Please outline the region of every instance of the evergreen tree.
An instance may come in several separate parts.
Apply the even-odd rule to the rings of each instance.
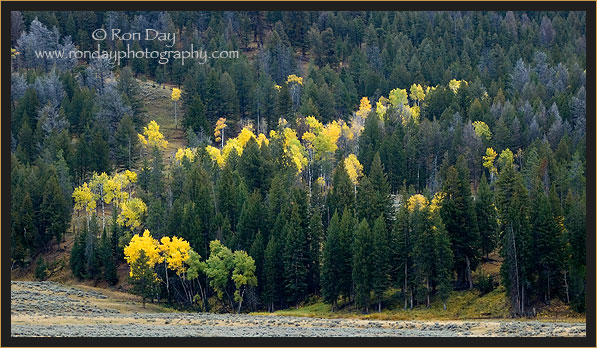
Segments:
[[[133,120],[129,115],[125,115],[120,121],[114,135],[115,143],[114,155],[117,165],[128,169],[132,169],[134,160],[138,159],[139,149],[139,142],[137,133],[134,127]]]
[[[73,273],[73,275],[79,279],[83,279],[86,275],[86,263],[85,256],[86,244],[86,240],[87,230],[82,230],[84,231],[79,232],[75,239],[72,249],[71,248],[70,261],[69,259],[71,269]]]
[[[525,307],[528,301],[531,273],[533,260],[530,254],[530,242],[529,203],[527,191],[522,182],[521,175],[514,169],[512,164],[506,164],[502,170],[496,182],[496,205],[500,222],[501,235],[500,242],[502,246],[501,254],[504,258],[501,269],[502,278],[508,292],[512,305],[513,312],[517,315],[526,314]]]
[[[99,257],[101,261],[103,268],[103,279],[110,285],[115,285],[118,281],[117,271],[112,250],[112,243],[109,237],[107,235],[105,228],[102,232],[100,241],[99,246]]]
[[[43,200],[40,209],[41,220],[45,230],[43,232],[44,236],[43,238],[44,244],[50,241],[50,239],[54,237],[59,246],[62,239],[62,237],[68,227],[70,216],[69,208],[64,199],[64,196],[60,188],[55,174],[53,172],[46,182],[43,192]]]
[[[286,237],[284,249],[284,276],[286,291],[286,297],[290,303],[296,303],[297,309],[299,304],[303,299],[307,292],[307,270],[305,265],[306,256],[306,240],[305,232],[301,225],[301,220],[298,211],[298,207],[295,203],[293,207],[290,219],[286,224]]]
[[[134,274],[128,281],[133,285],[132,292],[142,297],[143,308],[145,308],[145,303],[147,298],[151,298],[157,294],[159,288],[159,284],[157,276],[154,270],[148,265],[149,258],[143,249],[141,249],[137,258],[131,265],[131,274]]]
[[[340,274],[344,260],[341,259],[342,255],[341,250],[341,233],[340,218],[337,211],[335,211],[329,224],[323,248],[321,271],[321,290],[324,301],[332,304],[332,311],[337,307],[337,301],[341,293],[341,284],[338,275]]]
[[[378,311],[381,312],[383,296],[384,292],[389,288],[390,282],[390,252],[388,234],[383,216],[379,216],[375,221],[372,231],[373,240],[372,240],[371,267],[371,279],[373,291],[378,304]]]
[[[318,206],[313,206],[311,209],[311,216],[309,220],[307,242],[308,240],[308,265],[308,292],[311,294],[318,294],[320,287],[320,269],[321,259],[320,252],[322,243],[323,233],[322,217]]]
[[[371,257],[373,253],[373,248],[370,229],[366,219],[362,219],[355,231],[353,240],[352,253],[352,277],[355,288],[355,296],[356,304],[367,312],[369,311],[370,293],[372,289],[372,266]]]
[[[342,212],[347,209],[353,212],[355,199],[354,194],[353,184],[352,184],[344,166],[344,161],[339,161],[333,175],[332,184],[328,198],[328,219],[334,211]]]
[[[481,250],[485,256],[489,259],[489,253],[496,249],[498,236],[497,233],[497,223],[495,205],[492,191],[491,191],[484,173],[483,174],[478,189],[475,203],[475,207],[479,229],[480,240],[481,244]]]
[[[206,109],[199,95],[193,96],[193,98],[191,103],[185,111],[183,121],[183,125],[186,129],[190,127],[195,131],[201,131],[206,134],[210,134],[210,129],[209,124],[206,117]]]
[[[445,195],[440,212],[442,220],[450,236],[452,248],[454,255],[454,264],[458,282],[462,284],[468,283],[468,288],[472,290],[472,272],[476,268],[478,261],[479,232],[470,189],[468,170],[463,157],[460,157],[457,163],[457,167],[449,167],[443,189]]]

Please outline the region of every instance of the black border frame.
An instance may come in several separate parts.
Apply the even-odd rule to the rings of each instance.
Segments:
[[[596,346],[595,325],[595,214],[588,214],[586,243],[587,247],[586,337],[542,337],[538,338],[518,337],[450,337],[446,338],[418,337],[381,338],[357,337],[331,338],[299,337],[236,338],[232,337],[170,338],[133,338],[125,337],[53,338],[11,337],[10,308],[10,291],[4,291],[1,295],[2,313],[0,346],[27,346],[69,347],[84,346],[189,346],[264,346],[342,346],[346,347],[363,346],[450,346],[592,346]],[[546,2],[525,2],[507,1],[503,2],[449,1],[407,2],[381,1],[306,2],[264,1],[203,1],[199,2],[183,1],[144,1],[142,11],[223,10],[243,11],[252,10],[275,10],[352,11],[363,10],[386,11],[457,11],[586,11],[587,99],[587,140],[586,144],[587,160],[586,186],[587,190],[587,213],[595,213],[595,91],[595,26],[596,6],[594,1]],[[3,206],[1,227],[6,231],[10,230],[10,95],[10,60],[7,55],[10,50],[10,11],[80,11],[84,10],[103,11],[113,10],[124,11],[130,10],[139,11],[140,1],[87,2],[83,1],[4,1],[0,4],[2,25],[1,46],[4,58],[1,67],[6,76],[2,78],[1,85],[5,91],[2,95],[2,110],[5,115],[1,120],[2,135],[1,142],[2,164],[6,167],[0,180],[4,190],[1,200]],[[10,284],[10,235],[2,232],[1,284]]]

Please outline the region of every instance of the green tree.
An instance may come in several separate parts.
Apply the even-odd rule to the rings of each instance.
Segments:
[[[372,251],[370,259],[371,261],[371,279],[373,291],[378,304],[378,311],[381,312],[383,296],[384,292],[390,287],[390,251],[388,234],[383,216],[379,216],[375,221],[372,231]]]
[[[512,164],[507,164],[500,173],[496,183],[496,205],[500,222],[501,235],[500,242],[502,246],[501,254],[504,259],[501,269],[502,277],[511,301],[513,312],[517,315],[523,315],[525,311],[525,305],[528,301],[531,273],[533,260],[529,252],[531,239],[530,234],[531,228],[529,220],[529,200],[527,191],[522,182],[522,177],[514,168]]]
[[[298,210],[298,205],[294,203],[291,214],[290,219],[286,224],[285,229],[286,238],[284,248],[284,277],[287,296],[286,297],[291,303],[295,303],[298,309],[299,302],[303,300],[307,292],[307,272],[306,261],[307,257],[306,252],[306,236],[305,231],[301,225],[301,219]]]
[[[483,173],[477,192],[477,197],[475,203],[475,208],[477,216],[481,246],[481,250],[489,260],[489,253],[493,251],[496,248],[498,240],[498,231],[496,211],[493,194],[488,184],[485,173]]]
[[[159,287],[159,280],[153,268],[148,265],[149,258],[143,249],[141,249],[137,258],[131,265],[131,272],[132,276],[130,276],[129,281],[132,285],[132,292],[142,297],[143,308],[145,308],[146,299],[157,295]]]
[[[183,122],[183,126],[186,128],[191,127],[195,131],[201,131],[205,134],[210,134],[210,129],[209,124],[206,117],[206,108],[199,95],[193,97],[192,101],[185,111]]]
[[[355,199],[353,185],[348,175],[344,166],[344,161],[339,161],[333,175],[332,184],[328,198],[328,220],[329,218],[329,214],[333,214],[334,211],[342,212],[347,209],[353,212]]]
[[[457,166],[448,168],[443,190],[445,197],[442,202],[442,207],[440,211],[442,220],[450,236],[452,248],[454,255],[454,264],[458,282],[462,284],[468,283],[468,288],[472,290],[472,271],[474,271],[478,263],[479,231],[470,188],[469,177],[469,172],[463,156],[457,162]]]
[[[332,312],[337,306],[337,301],[341,293],[340,283],[338,275],[341,271],[344,260],[342,260],[341,245],[340,240],[341,236],[340,225],[340,218],[337,211],[335,211],[329,224],[323,248],[321,271],[321,290],[324,301],[332,304]]]
[[[369,311],[370,293],[372,289],[372,266],[371,257],[373,254],[373,247],[370,229],[366,219],[362,219],[355,231],[353,240],[352,253],[352,278],[355,288],[355,296],[356,304],[367,312]]]

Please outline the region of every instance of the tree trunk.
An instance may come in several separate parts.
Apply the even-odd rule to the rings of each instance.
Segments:
[[[407,292],[408,291],[407,286],[407,279],[408,275],[407,266],[407,262],[405,262],[404,269],[405,276],[404,281],[404,286],[403,290],[404,294],[404,301],[405,301],[404,305],[404,309],[406,310],[408,305],[408,301]]]
[[[472,290],[473,288],[472,274],[470,264],[470,260],[467,255],[466,257],[465,255],[466,261],[466,265],[467,263],[466,270],[466,275],[468,279],[469,285],[469,290]]]
[[[429,276],[427,276],[427,280],[426,284],[427,290],[426,298],[427,304],[427,308],[431,307],[430,306],[430,283]]]
[[[147,307],[145,306],[146,300],[145,296],[143,296],[142,301],[143,308]]]

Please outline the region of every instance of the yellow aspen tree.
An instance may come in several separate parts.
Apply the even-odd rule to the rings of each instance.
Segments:
[[[160,127],[155,120],[151,120],[148,125],[143,128],[143,134],[138,134],[139,139],[142,144],[146,147],[153,147],[155,146],[159,148],[166,148],[169,142],[164,138],[163,134],[159,131]]]
[[[224,143],[224,128],[227,127],[226,122],[226,118],[219,118],[216,123],[216,126],[214,132],[215,143],[221,142],[221,149],[223,149]]]
[[[91,190],[87,184],[88,183],[82,183],[84,184],[74,189],[72,196],[75,202],[74,209],[79,210],[85,209],[86,214],[87,226],[89,229],[89,213],[96,209],[96,202],[97,198],[95,194]]]
[[[177,88],[173,88],[172,91],[171,98],[174,102],[174,107],[175,125],[176,130],[177,128],[177,102],[180,98],[181,94],[181,90]]]
[[[135,230],[136,228],[140,227],[141,223],[141,219],[142,215],[146,212],[147,208],[146,204],[139,198],[132,198],[120,204],[121,211],[117,219],[117,223],[122,226],[129,227],[131,231]]]
[[[490,182],[493,182],[494,178],[494,175],[497,174],[497,169],[494,164],[495,158],[497,157],[497,153],[492,147],[486,149],[486,155],[483,156],[483,167],[487,168],[489,170],[490,174]]]
[[[94,193],[101,203],[102,215],[102,229],[106,228],[105,227],[105,217],[106,191],[106,186],[110,178],[104,171],[100,174],[94,173],[89,183],[89,187]]]
[[[360,101],[360,104],[359,109],[356,113],[356,115],[361,117],[364,119],[366,119],[368,115],[372,108],[371,104],[368,98],[369,97],[362,97]]]
[[[410,213],[420,209],[421,209],[425,207],[429,204],[428,200],[423,195],[419,194],[414,194],[408,199],[407,203],[407,207]]]
[[[475,133],[477,136],[485,138],[485,140],[490,140],[492,136],[491,132],[488,125],[484,122],[479,120],[472,123]]]

